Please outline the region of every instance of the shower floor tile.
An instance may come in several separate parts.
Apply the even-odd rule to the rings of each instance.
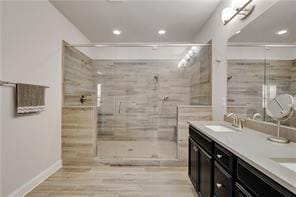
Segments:
[[[176,142],[170,141],[165,141],[161,140],[155,141],[124,141],[104,140],[97,140],[97,154],[98,158],[102,159],[123,158],[127,158],[160,159],[177,159],[177,146]]]

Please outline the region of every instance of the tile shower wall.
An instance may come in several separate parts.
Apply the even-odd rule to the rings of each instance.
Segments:
[[[95,106],[96,101],[95,96],[95,80],[94,69],[92,65],[92,60],[87,56],[78,50],[72,47],[64,47],[63,70],[64,79],[63,84],[63,92],[64,90],[63,99],[63,104],[66,106],[81,106],[80,99],[82,95],[86,96],[86,100],[83,106]]]
[[[75,163],[73,162],[92,161],[96,155],[96,137],[97,133],[96,129],[97,125],[96,125],[95,86],[95,77],[91,59],[76,49],[71,47],[63,47],[63,94],[62,123],[62,157],[63,163],[68,162]],[[82,105],[80,102],[81,95],[85,95],[87,100]]]
[[[188,121],[208,121],[212,120],[212,107],[209,105],[182,105],[177,107],[177,117],[178,137],[177,143],[178,147],[178,159],[183,162],[187,164],[188,158],[188,146],[189,128]]]
[[[195,59],[195,61],[193,65],[187,68],[185,68],[191,70],[191,85],[190,100],[190,104],[193,105],[209,105],[211,102],[211,66],[212,62],[211,58],[211,47],[202,47],[199,52],[198,56]]]
[[[251,117],[256,113],[264,114],[263,103],[263,89],[265,70],[265,60],[228,60],[228,78],[229,76],[228,85],[228,112],[235,112],[243,116]],[[274,60],[266,62],[266,84],[268,88],[276,87],[276,92],[268,91],[267,97],[274,97],[273,93],[274,94],[279,95],[285,93],[291,93],[291,75],[292,61],[288,60]]]
[[[96,155],[96,120],[95,107],[82,108],[78,107],[77,108],[73,107],[63,107],[62,114],[62,158],[63,162],[73,161],[74,162],[84,160],[89,160],[93,159]]]
[[[118,62],[95,60],[93,63],[100,73],[97,77],[97,81],[101,89],[100,105],[98,108],[98,134],[100,139],[105,138],[115,140],[140,140],[155,139],[176,141],[176,117],[177,113],[176,106],[190,103],[190,95],[191,83],[190,78],[191,74],[190,70],[178,70],[177,61],[158,61],[154,60],[136,61],[124,61]]]

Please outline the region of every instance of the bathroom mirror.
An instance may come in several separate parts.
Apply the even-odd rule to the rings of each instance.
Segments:
[[[228,40],[228,52],[227,103],[227,112],[230,113],[232,112],[246,118],[261,121],[276,123],[275,119],[271,118],[268,113],[273,110],[268,110],[268,105],[274,101],[273,99],[281,95],[292,95],[294,98],[296,94],[296,25],[295,21],[296,15],[296,1],[278,1],[263,14],[242,29],[238,29],[236,33]],[[285,126],[296,127],[296,112],[289,120],[280,122]],[[291,97],[282,97],[291,100]],[[281,17],[278,17],[278,13],[281,13]]]

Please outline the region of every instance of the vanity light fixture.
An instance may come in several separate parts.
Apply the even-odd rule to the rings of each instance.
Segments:
[[[280,30],[277,32],[275,33],[278,35],[283,35],[287,33],[289,31],[285,29],[286,30]]]
[[[249,16],[253,10],[254,10],[255,6],[253,3],[253,0],[233,0],[232,3],[231,7],[224,8],[222,12],[222,16],[221,17],[224,24],[224,25],[228,24],[231,20],[237,16],[242,20]]]
[[[122,33],[122,31],[117,29],[115,30],[113,30],[113,34],[116,35],[121,35]]]
[[[160,35],[162,35],[166,34],[166,31],[162,29],[158,31],[159,36]]]

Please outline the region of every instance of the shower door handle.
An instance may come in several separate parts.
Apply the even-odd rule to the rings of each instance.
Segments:
[[[119,102],[119,107],[118,112],[120,115],[121,111],[121,106],[122,102]]]

